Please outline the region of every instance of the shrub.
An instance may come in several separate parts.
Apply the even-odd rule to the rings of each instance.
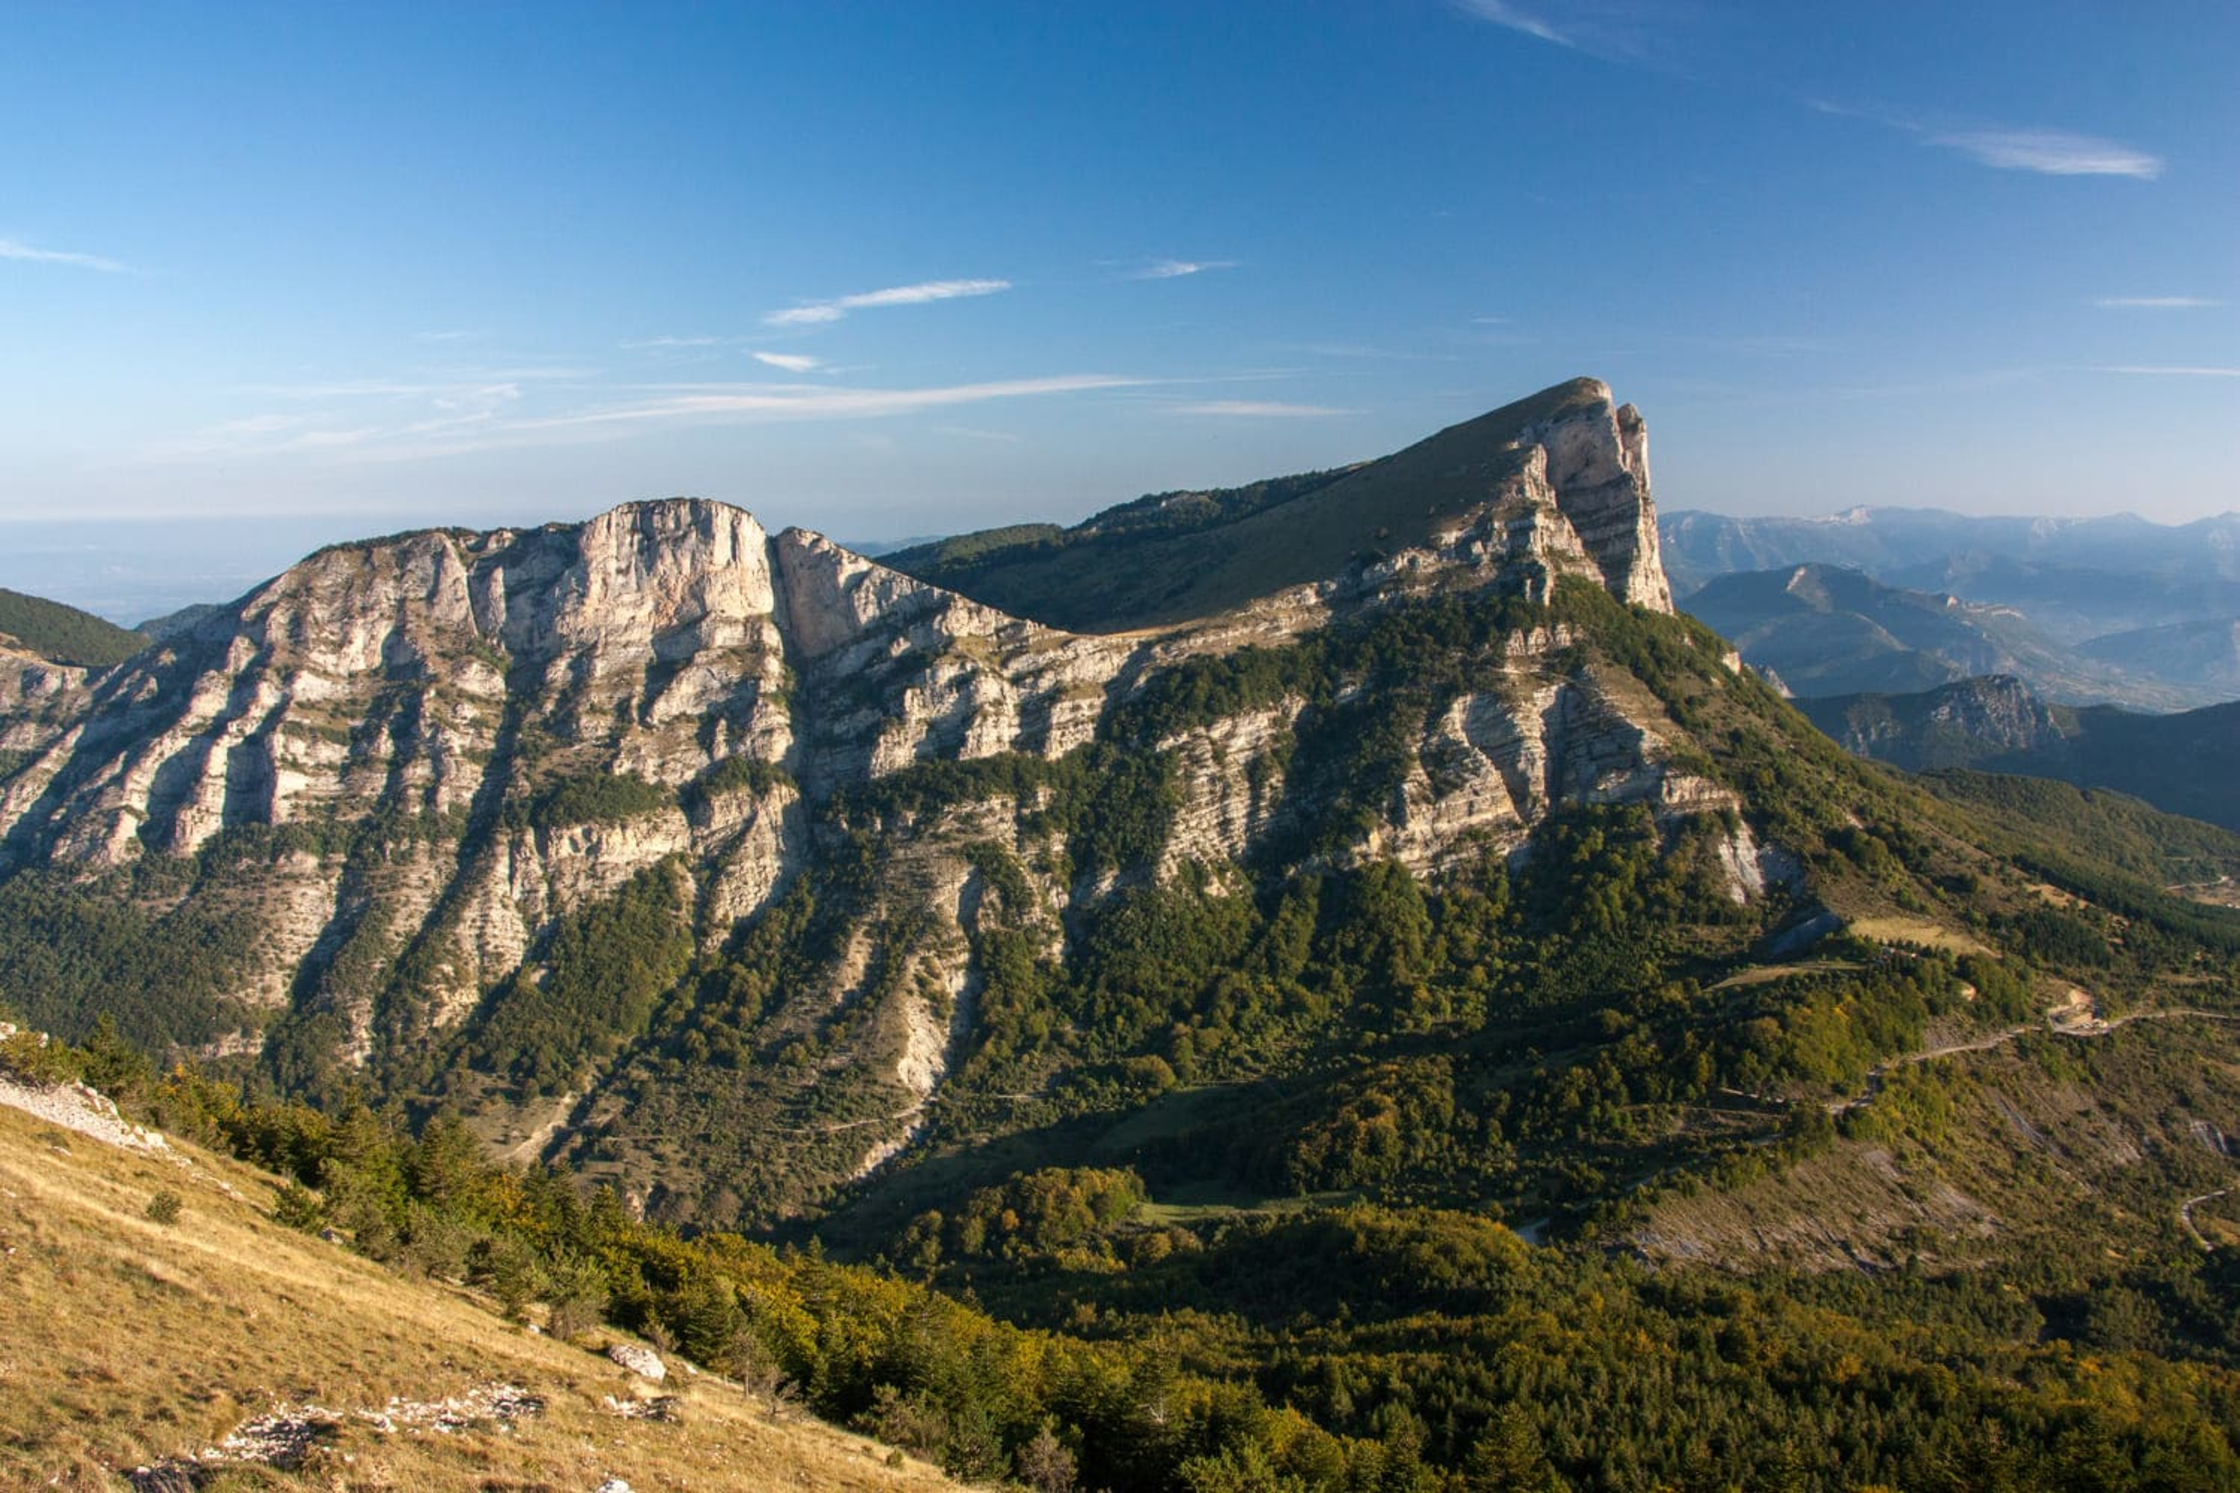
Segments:
[[[275,1196],[273,1216],[283,1226],[305,1232],[315,1232],[325,1222],[325,1208],[318,1195],[298,1182],[290,1181]]]

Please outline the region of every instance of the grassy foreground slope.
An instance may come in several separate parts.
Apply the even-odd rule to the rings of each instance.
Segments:
[[[0,1487],[123,1488],[134,1470],[197,1453],[277,1408],[316,1404],[335,1418],[292,1473],[256,1461],[199,1469],[202,1488],[588,1489],[617,1476],[636,1490],[729,1487],[871,1490],[952,1486],[924,1464],[887,1467],[884,1448],[802,1419],[773,1422],[738,1389],[706,1376],[673,1380],[660,1391],[678,1396],[665,1419],[627,1417],[611,1406],[654,1391],[599,1355],[511,1325],[470,1292],[397,1274],[270,1218],[274,1178],[183,1144],[168,1154],[124,1150],[0,1106],[0,1321]],[[476,1391],[497,1383],[518,1387],[543,1405],[516,1418],[473,1417],[457,1431],[415,1430],[392,1403],[472,1402]],[[149,1203],[164,1192],[180,1200],[172,1224],[150,1218]],[[359,1411],[388,1412],[400,1429],[385,1432]]]

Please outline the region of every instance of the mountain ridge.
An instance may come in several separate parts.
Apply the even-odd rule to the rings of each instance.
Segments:
[[[2080,704],[2113,703],[2148,709],[2181,709],[2214,702],[2214,693],[2142,676],[2057,644],[2014,608],[1966,602],[1949,593],[1917,592],[1883,584],[1862,570],[1816,562],[1774,569],[1726,574],[1685,597],[1683,607],[1733,640],[1747,662],[1772,671],[1800,696],[1916,691],[1974,676],[2013,673],[2052,699]]]
[[[114,664],[147,646],[150,639],[143,631],[121,628],[87,611],[0,587],[0,651],[14,651],[64,667],[97,668]]]
[[[2129,794],[2165,811],[2240,830],[2240,794],[2235,793],[2228,768],[2233,743],[2240,742],[2240,701],[2169,715],[2133,713],[2110,706],[2077,707],[2047,704],[2012,676],[1967,679],[1919,693],[1828,696],[1797,701],[1818,727],[1851,751],[1916,772],[1956,768],[2041,777]]]
[[[1429,439],[1372,496],[1431,465],[1451,496],[1419,508],[1421,542],[1348,558],[1339,573],[1159,628],[1081,635],[1011,615],[730,506],[691,498],[627,504],[580,524],[497,531],[433,530],[331,547],[111,671],[79,674],[0,719],[15,764],[0,783],[0,890],[27,917],[91,917],[115,975],[62,974],[28,946],[0,974],[0,991],[67,1025],[63,989],[112,990],[141,1038],[255,1058],[288,1088],[330,1089],[360,1075],[396,1094],[466,1108],[500,1152],[570,1151],[593,1172],[623,1126],[637,1179],[657,1139],[620,1096],[673,1083],[657,1032],[680,1019],[729,1051],[728,995],[693,983],[757,937],[810,937],[794,909],[857,909],[788,956],[801,965],[762,1051],[824,1051],[819,1071],[849,1070],[846,1129],[789,1120],[821,1175],[862,1177],[919,1141],[954,1070],[975,1051],[991,940],[1028,933],[1058,961],[1137,893],[1395,862],[1425,876],[1519,851],[1549,816],[1574,806],[1637,806],[1660,825],[1702,824],[1722,896],[1757,898],[1786,862],[1752,836],[1657,698],[1585,641],[1630,612],[1665,614],[1641,421],[1598,384],[1573,383]],[[198,997],[157,1007],[123,973],[155,929],[196,927]],[[1368,703],[1458,647],[1480,660],[1434,697],[1408,694],[1409,733],[1389,739]],[[674,1207],[722,1217],[746,1196],[718,1177],[688,1200],[663,1162]],[[883,882],[849,882],[844,856],[867,841],[882,846]],[[1711,639],[1678,645],[1715,672],[1734,667]],[[124,895],[106,911],[73,888],[91,879]],[[607,972],[579,981],[554,949]],[[777,1104],[777,1089],[704,1102]]]
[[[1664,542],[1677,590],[1695,590],[1720,573],[1820,562],[1863,569],[1884,579],[1883,570],[1941,561],[1956,554],[1983,552],[2022,560],[2156,573],[2168,577],[2240,579],[2240,511],[2229,511],[2178,524],[2162,524],[2131,513],[2088,517],[1980,515],[1900,506],[1859,505],[1838,514],[1800,517],[1738,517],[1685,508],[1663,516]]]
[[[1546,542],[1587,553],[1622,600],[1670,609],[1648,484],[1645,425],[1632,405],[1616,405],[1606,383],[1581,377],[1458,424],[1383,459],[1211,495],[1211,512],[1153,497],[1119,505],[1055,536],[1037,529],[1014,543],[980,544],[976,535],[887,556],[890,563],[994,605],[1058,625],[1125,628],[1164,625],[1378,563],[1394,552],[1447,549],[1458,524],[1506,493],[1505,534],[1486,529],[1477,542],[1517,550],[1542,543],[1533,529],[1564,529]]]

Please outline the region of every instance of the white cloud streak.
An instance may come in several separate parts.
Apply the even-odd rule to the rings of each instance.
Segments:
[[[2099,298],[2093,302],[2095,306],[2106,309],[2190,309],[2211,308],[2224,304],[2219,300],[2190,296],[2135,296]]]
[[[1700,49],[1701,17],[1693,0],[1448,0],[1452,8],[1463,15],[1600,61],[1680,76],[1688,75],[1678,60]]]
[[[2226,379],[2240,379],[2240,367],[2207,366],[2120,365],[2104,367],[2097,371],[2113,374],[2135,376],[2157,376]]]
[[[724,339],[714,336],[669,336],[665,335],[623,342],[621,346],[626,350],[666,350],[706,348],[720,345]]]
[[[464,369],[419,378],[391,380],[376,379],[305,384],[247,386],[247,392],[267,397],[309,401],[328,401],[361,399],[390,400],[430,399],[438,403],[472,391],[496,388],[512,389],[522,382],[574,382],[596,377],[596,370],[585,368],[547,367],[520,367],[512,368]]]
[[[764,319],[766,325],[777,327],[813,326],[842,320],[850,311],[919,304],[994,294],[1014,288],[1008,279],[957,279],[925,282],[848,295],[771,312]]]
[[[778,353],[766,351],[752,351],[750,356],[760,363],[789,372],[800,373],[812,371],[822,366],[821,360],[807,355]]]
[[[941,425],[933,428],[942,433],[968,439],[1014,445],[1023,444],[1025,438],[1015,433],[958,425]]]
[[[122,263],[105,257],[86,253],[43,249],[15,240],[0,238],[0,259],[87,269],[108,273],[130,273],[129,267]]]
[[[1457,7],[1465,13],[1499,26],[1548,43],[1569,48],[1576,48],[1578,43],[1555,27],[1506,0],[1456,0]]]
[[[1160,261],[1134,273],[1129,278],[1140,280],[1159,280],[1185,277],[1205,272],[1235,268],[1238,262],[1233,260],[1199,261],[1168,259]]]
[[[741,385],[518,422],[512,428],[525,430],[707,418],[796,419],[879,417],[994,400],[1140,386],[1147,380],[1096,374],[1077,374],[914,389],[842,389],[817,386]]]
[[[2164,162],[2154,155],[2098,137],[2051,130],[1985,129],[1928,135],[1928,142],[1957,151],[1982,164],[1996,168],[2059,176],[2114,176],[2153,181],[2163,173]]]
[[[1196,416],[1243,418],[1321,418],[1357,414],[1358,410],[1303,404],[1269,401],[1224,400],[1203,402],[1176,406],[1174,413]]]
[[[1085,373],[919,388],[836,388],[828,385],[729,383],[618,386],[604,389],[604,401],[552,405],[550,389],[524,389],[511,384],[444,385],[373,381],[274,391],[302,397],[319,394],[325,407],[236,418],[147,453],[150,462],[263,459],[296,455],[360,462],[393,462],[446,457],[484,451],[625,438],[667,425],[780,423],[790,421],[875,419],[1011,399],[1053,396],[1142,386],[1158,380],[1105,374]]]

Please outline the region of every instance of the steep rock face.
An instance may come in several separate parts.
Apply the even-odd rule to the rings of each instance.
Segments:
[[[1650,494],[1646,422],[1633,404],[1612,407],[1608,386],[1598,386],[1602,397],[1585,409],[1527,429],[1519,444],[1540,447],[1545,453],[1546,478],[1560,509],[1599,568],[1612,592],[1627,602],[1670,612],[1674,604],[1662,564],[1655,510]]]
[[[1175,765],[1181,800],[1158,865],[1161,877],[1171,877],[1192,863],[1211,865],[1243,859],[1257,839],[1269,829],[1283,798],[1284,772],[1281,753],[1306,702],[1293,697],[1267,709],[1239,714],[1163,742],[1162,749]]]
[[[1324,681],[1212,709],[1154,740],[1115,740],[1116,720],[1196,665],[1297,648],[1425,599],[1548,601],[1567,579],[1667,612],[1640,416],[1584,382],[1554,392],[1524,431],[1459,427],[1400,455],[1365,493],[1396,513],[1417,481],[1441,495],[1410,540],[1216,614],[1136,633],[1077,634],[1014,616],[794,530],[771,536],[745,511],[698,499],[628,504],[582,524],[484,533],[439,530],[329,549],[113,669],[91,675],[1,659],[0,875],[36,867],[99,882],[142,860],[194,868],[163,895],[236,909],[259,933],[229,992],[248,1046],[262,1033],[416,1091],[441,1078],[507,1154],[553,1153],[639,1186],[676,1217],[734,1217],[746,1196],[814,1204],[799,1176],[861,1177],[908,1149],[940,1110],[971,1042],[988,946],[1062,963],[1098,909],[1176,882],[1244,892],[1288,854],[1330,871],[1389,857],[1428,877],[1518,851],[1546,816],[1566,806],[1639,802],[1661,822],[1735,811],[1734,796],[1677,765],[1680,730],[1651,693],[1590,661],[1591,641],[1560,621],[1519,627],[1401,737],[1392,789],[1367,805],[1328,761],[1312,784],[1295,780],[1293,750],[1347,707]],[[564,930],[652,876],[683,889],[677,913],[703,961],[729,960],[769,922],[819,930],[802,948],[714,987],[675,986],[655,1043],[657,991],[593,997],[578,1019],[600,1028],[565,1075],[503,1067],[482,1036],[535,1004]],[[744,1170],[686,1177],[666,1136],[714,1119],[768,1139]],[[1721,843],[1737,896],[1762,889],[1764,855],[1745,825]],[[1333,793],[1363,816],[1338,836],[1320,825]]]
[[[39,656],[0,644],[0,750],[28,759],[52,744],[73,712],[81,706],[88,670],[54,663]]]
[[[818,793],[929,759],[972,759],[1014,750],[1057,757],[1089,738],[1102,707],[1105,686],[1139,649],[1127,640],[1077,637],[1012,617],[877,564],[813,534],[788,530],[774,545],[785,599],[784,642],[816,708],[799,766],[802,779]]]

